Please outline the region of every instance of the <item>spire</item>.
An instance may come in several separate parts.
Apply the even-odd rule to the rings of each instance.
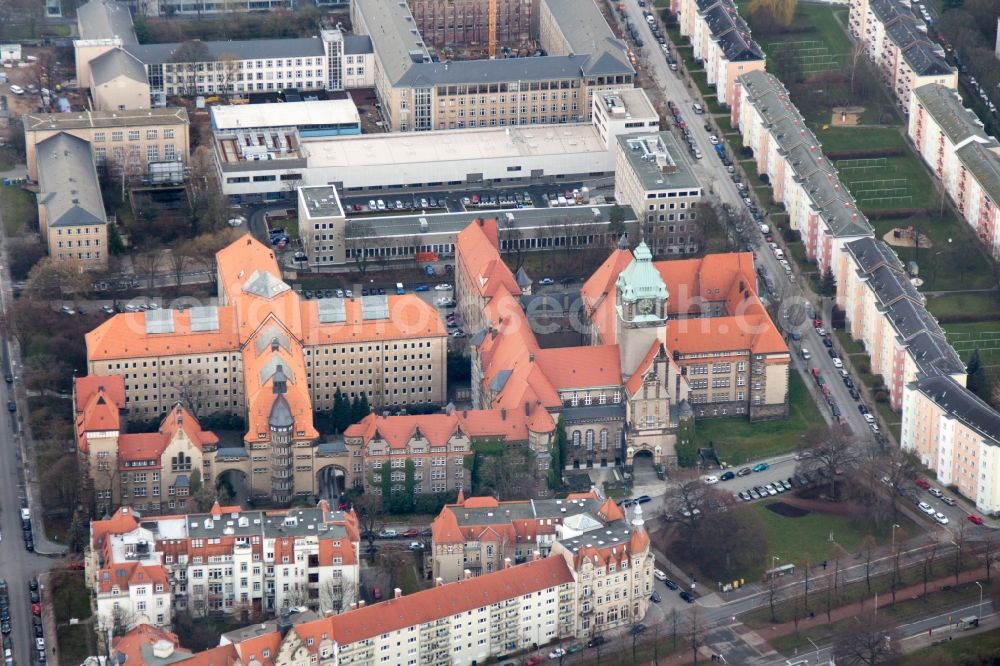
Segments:
[[[632,526],[639,530],[644,529],[644,522],[642,514],[641,504],[637,504],[636,503],[632,521]]]

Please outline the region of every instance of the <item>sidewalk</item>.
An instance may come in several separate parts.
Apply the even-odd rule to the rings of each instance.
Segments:
[[[752,646],[760,652],[761,656],[772,655],[779,658],[768,644],[769,639],[780,637],[794,633],[796,629],[793,621],[753,630],[739,623],[733,627],[743,641]],[[866,599],[860,602],[855,602],[832,610],[831,617],[833,622],[856,616],[862,611],[873,606],[874,599]],[[668,657],[662,657],[657,661],[661,665],[665,664],[681,666],[694,663],[690,650]],[[897,601],[919,597],[924,589],[921,583],[897,590]],[[810,628],[827,624],[825,612],[816,614],[812,619],[807,618],[799,621],[799,631],[804,631]],[[962,636],[994,629],[1000,625],[1000,615],[994,614],[976,630],[962,632]],[[975,570],[962,572],[959,577],[959,584],[972,582],[985,577],[985,567]],[[928,582],[929,595],[946,585],[950,586],[954,585],[954,575]],[[915,636],[904,640],[904,650],[908,653],[930,645],[921,642]],[[710,662],[714,649],[703,644],[699,649],[699,663]],[[890,594],[879,595],[878,606],[882,608],[891,605],[892,599]],[[920,634],[926,639],[926,634]]]

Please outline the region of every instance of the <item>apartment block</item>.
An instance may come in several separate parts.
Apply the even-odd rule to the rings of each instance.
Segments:
[[[111,518],[91,522],[91,540],[85,556],[86,574],[97,609],[98,626],[102,630],[117,626],[131,628],[140,624],[169,627],[176,612],[269,615],[292,607],[309,606],[322,612],[341,612],[358,599],[359,567],[359,527],[353,512],[332,511],[324,501],[316,507],[279,511],[246,511],[237,506],[221,507],[217,502],[209,512],[149,518],[124,505]]]
[[[398,587],[387,601],[369,605],[360,599],[343,613],[310,620],[307,613],[289,613],[278,620],[222,635],[219,646],[191,656],[178,648],[175,636],[155,627],[139,625],[114,643],[121,655],[146,654],[155,643],[159,654],[172,657],[171,663],[271,663],[292,666],[341,666],[380,663],[403,666],[414,663],[447,663],[468,666],[522,650],[535,649],[552,641],[571,638],[585,640],[642,621],[647,613],[653,581],[654,558],[639,506],[630,520],[594,518],[581,511],[575,500],[569,502],[574,512],[560,518],[560,539],[553,543],[546,558],[534,553],[528,561],[516,565],[507,557],[498,570],[477,576],[464,570],[460,580],[447,582],[438,576],[434,587],[405,596]]]
[[[76,260],[83,268],[98,270],[106,268],[108,259],[107,219],[96,169],[94,154],[88,141],[64,132],[59,132],[36,144],[36,159],[39,191],[36,195],[40,232],[46,242],[49,256],[56,260]]]
[[[91,111],[79,113],[35,113],[22,116],[27,157],[28,175],[32,180],[38,180],[38,144],[61,132],[81,139],[91,144],[95,162],[99,166],[111,166],[115,170],[123,170],[135,177],[151,178],[154,182],[165,163],[180,163],[185,166],[189,161],[189,119],[185,108],[160,108],[148,110],[105,111]],[[183,178],[182,168],[178,175]]]
[[[913,285],[901,262],[889,246],[873,238],[864,238],[845,244],[834,273],[838,286],[837,304],[845,311],[849,331],[853,339],[862,343],[870,357],[872,373],[882,376],[890,393],[890,404],[896,411],[903,407],[907,385],[921,377],[945,375],[964,386],[965,380],[965,366],[947,341],[944,331],[925,307],[923,297]]]
[[[708,83],[714,87],[720,104],[729,105],[732,101],[737,77],[752,71],[764,71],[767,59],[758,44],[752,39],[749,27],[740,15],[732,0],[681,0],[679,7],[679,25],[682,35],[688,37],[693,47],[693,55],[696,60],[704,64]]]
[[[910,110],[910,95],[915,88],[934,83],[954,89],[958,86],[957,70],[948,64],[942,47],[929,38],[926,24],[915,16],[909,4],[900,0],[850,0],[849,29],[852,36],[864,44],[867,56],[875,65],[883,82],[887,85],[904,114]]]
[[[612,500],[600,497],[596,492],[572,494],[565,499],[544,499],[500,501],[493,497],[465,497],[463,492],[454,504],[446,505],[432,523],[432,537],[431,554],[434,578],[448,582],[462,580],[467,572],[479,576],[502,570],[509,559],[516,565],[549,555],[556,541],[566,535],[575,534],[581,527],[602,528],[625,519],[624,511]]]
[[[957,92],[944,86],[931,84],[915,89],[911,99],[908,133],[922,157],[935,173],[962,216],[995,259],[1000,259],[1000,210],[996,202],[1000,201],[1000,145],[995,138],[985,133],[982,124],[971,110],[964,107]]]
[[[615,196],[617,201],[628,204],[639,215],[646,241],[655,255],[660,256],[697,252],[702,245],[697,208],[702,196],[702,189],[677,141],[667,131],[652,134],[619,135],[615,152]]]
[[[789,98],[788,91],[775,76],[759,70],[738,78],[730,117],[734,126],[739,128],[744,145],[752,149],[758,174],[768,176],[774,200],[782,204],[789,215],[789,226],[800,233],[808,260],[816,261],[821,273],[832,267],[835,258],[844,244],[852,240],[872,235],[872,228],[849,191],[840,181],[836,168],[824,155],[821,145]]]

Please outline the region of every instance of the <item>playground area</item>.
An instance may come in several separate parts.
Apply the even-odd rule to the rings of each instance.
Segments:
[[[830,123],[833,126],[856,126],[861,124],[862,117],[865,111],[865,107],[859,106],[849,106],[843,107],[839,106],[833,108]]]
[[[902,228],[893,228],[882,236],[883,241],[892,246],[913,248],[918,247],[922,249],[927,249],[933,247],[933,244],[929,237],[912,226]]]

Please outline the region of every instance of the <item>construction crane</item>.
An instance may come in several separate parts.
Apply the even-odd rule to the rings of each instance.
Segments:
[[[494,59],[496,55],[497,18],[498,9],[497,6],[497,0],[489,0],[488,13],[488,54],[490,59]]]

